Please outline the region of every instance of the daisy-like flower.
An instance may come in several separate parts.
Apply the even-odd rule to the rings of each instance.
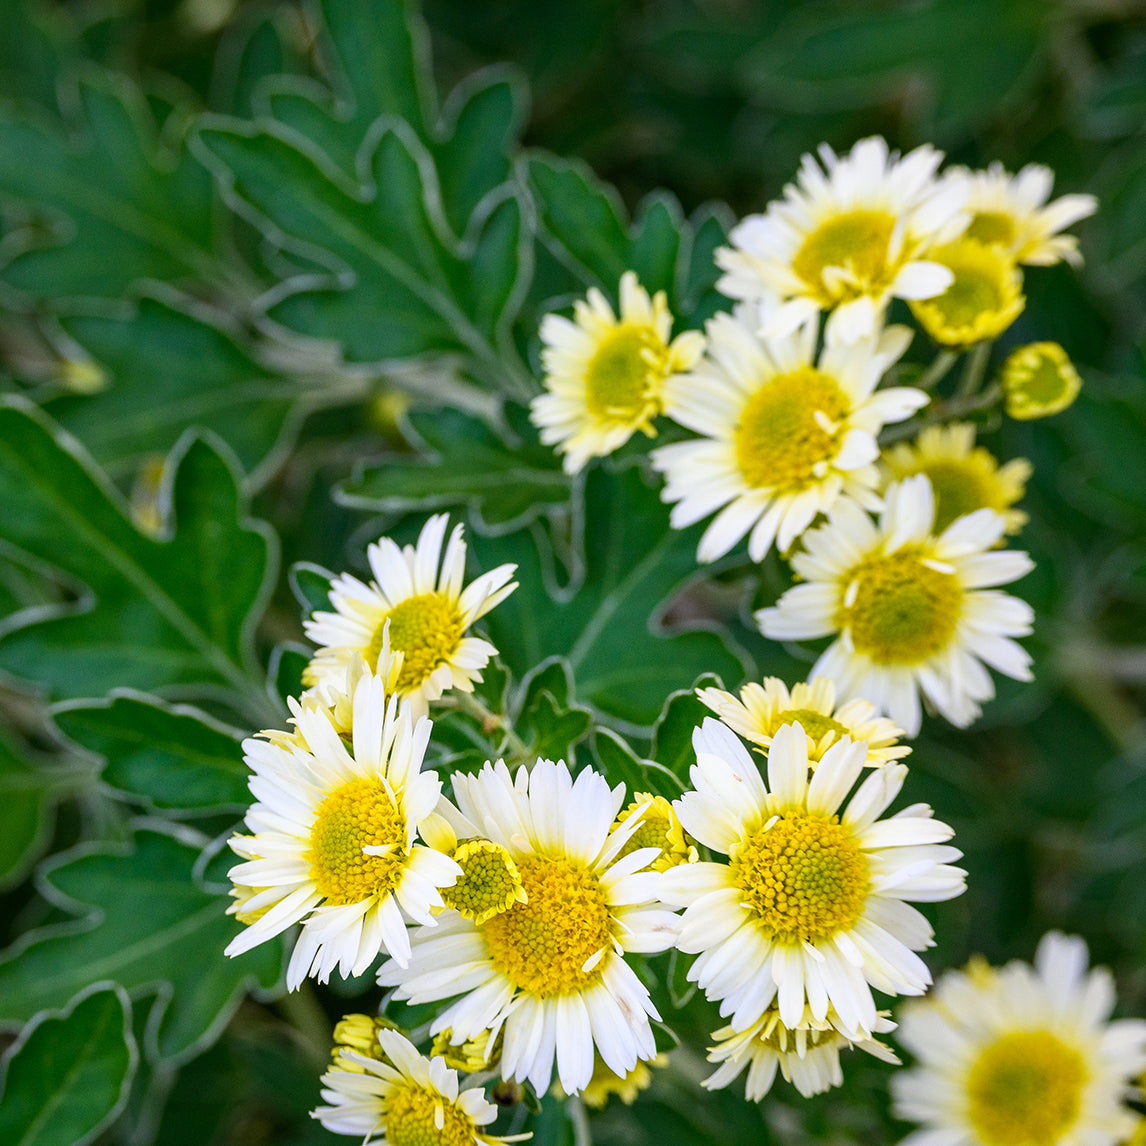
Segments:
[[[1027,603],[992,588],[1018,579],[1034,567],[1023,552],[993,550],[1006,530],[1004,517],[987,508],[959,518],[937,537],[934,533],[935,501],[927,476],[917,475],[889,488],[878,524],[852,504],[841,502],[826,524],[804,535],[805,550],[792,559],[792,568],[806,582],[789,589],[775,606],[755,614],[764,635],[779,640],[804,640],[836,634],[836,639],[816,662],[811,675],[832,677],[843,694],[867,697],[913,737],[921,726],[920,691],[953,725],[968,726],[980,713],[980,703],[994,696],[994,686],[985,664],[1018,680],[1031,680],[1030,657],[1012,638],[1030,634],[1034,615]]]
[[[1076,236],[1060,234],[1065,228],[1096,212],[1097,200],[1090,194],[1069,194],[1048,204],[1054,177],[1050,168],[1036,164],[1027,165],[1015,176],[1009,175],[1000,163],[994,162],[984,171],[970,171],[964,168],[952,168],[945,174],[967,188],[966,210],[972,215],[965,235],[983,244],[998,244],[1020,264],[1046,266],[1065,260],[1074,265],[1082,264]]]
[[[595,1049],[612,1071],[623,1075],[657,1054],[649,1017],[659,1018],[646,988],[623,958],[625,952],[659,952],[673,944],[678,918],[655,900],[659,873],[640,870],[657,857],[656,849],[644,848],[618,858],[642,820],[638,814],[613,828],[625,792],[622,784],[612,791],[604,777],[587,767],[573,781],[565,764],[542,760],[512,776],[504,763],[488,764],[476,775],[454,774],[456,802],[462,816],[510,853],[522,878],[526,899],[479,924],[455,911],[441,914],[436,929],[416,929],[412,935],[413,957],[406,968],[394,960],[381,966],[379,983],[397,988],[396,997],[422,1004],[461,995],[440,1013],[431,1031],[452,1028],[454,1040],[475,1038],[482,1030],[504,1031],[501,1071],[504,1079],[531,1082],[539,1094],[549,1086],[554,1064],[566,1094],[578,1093],[591,1081]]]
[[[836,707],[836,683],[826,676],[795,684],[790,691],[780,678],[768,677],[760,684],[752,682],[742,687],[739,697],[718,688],[697,689],[697,697],[726,724],[750,742],[766,749],[777,731],[784,725],[798,722],[807,736],[809,765],[813,768],[828,750],[843,737],[867,743],[866,766],[877,767],[910,754],[911,748],[897,742],[905,733],[891,720],[879,716],[875,706],[863,699],[853,699]]]
[[[903,1140],[902,1146],[1113,1146],[1133,1133],[1140,1119],[1122,1101],[1131,1094],[1131,1081],[1146,1065],[1146,1022],[1136,1020],[1108,1021],[1115,1002],[1112,978],[1105,969],[1087,970],[1088,954],[1083,940],[1050,932],[1039,944],[1034,968],[1017,960],[997,970],[975,963],[966,972],[945,972],[929,998],[904,1007],[898,1039],[916,1056],[920,1065],[891,1078],[896,1117],[924,1126]]]
[[[697,862],[699,855],[694,843],[686,834],[671,804],[665,797],[645,792],[634,792],[634,801],[621,811],[614,826],[619,829],[631,816],[640,815],[641,824],[619,853],[619,859],[641,848],[657,848],[659,853],[646,866],[646,870],[664,871],[678,864]]]
[[[887,484],[919,474],[926,475],[931,484],[936,504],[934,532],[941,533],[958,518],[982,508],[992,509],[1003,516],[1007,534],[1017,533],[1027,521],[1027,514],[1012,507],[1023,497],[1034,468],[1026,458],[1016,458],[1000,466],[995,457],[983,447],[975,445],[975,426],[969,423],[950,423],[945,426],[927,426],[912,443],[896,443],[884,452],[881,462]]]
[[[716,262],[725,273],[717,287],[732,298],[755,299],[774,296],[784,301],[768,320],[767,333],[776,335],[790,331],[821,310],[832,310],[828,326],[848,341],[872,333],[891,298],[928,299],[946,290],[952,279],[951,271],[930,259],[930,248],[956,238],[969,221],[962,209],[968,194],[965,182],[956,178],[934,179],[943,154],[926,144],[900,159],[880,137],[859,141],[847,156],[839,157],[826,145],[820,147],[820,161],[805,154],[795,184],[786,185],[782,199],[771,202],[763,215],[748,216],[730,232],[731,246],[716,251]]]
[[[713,1032],[714,1046],[709,1048],[708,1061],[722,1065],[701,1084],[707,1089],[723,1089],[748,1068],[745,1092],[748,1101],[761,1101],[771,1089],[777,1071],[806,1098],[843,1084],[840,1051],[855,1047],[892,1064],[899,1064],[899,1059],[885,1044],[873,1038],[850,1039],[839,1031],[832,1021],[835,1017],[831,1011],[825,1019],[816,1020],[807,1008],[798,1026],[790,1029],[781,1022],[778,1007],[773,1004],[759,1021],[740,1033],[729,1025]],[[877,1016],[875,1033],[885,1033],[896,1028],[884,1011]]]
[[[440,889],[452,885],[462,870],[452,858],[415,842],[419,825],[433,813],[441,794],[441,781],[433,772],[420,772],[431,726],[424,716],[414,723],[395,695],[387,699],[383,679],[362,673],[353,694],[349,744],[331,710],[315,696],[290,701],[297,732],[287,739],[273,732],[244,742],[245,758],[254,773],[248,784],[257,801],[244,819],[251,835],[232,837],[230,847],[245,860],[228,873],[237,889],[252,889],[253,894],[239,897],[238,918],[248,924],[225,950],[233,957],[302,922],[303,926],[288,966],[287,983],[293,990],[310,974],[325,982],[336,965],[343,976],[362,974],[383,950],[402,963],[411,957],[406,919],[433,925],[433,911],[443,906]]]
[[[721,557],[747,534],[749,556],[760,562],[775,542],[783,552],[820,513],[826,512],[842,497],[875,506],[877,435],[885,424],[904,420],[929,401],[918,389],[899,387],[875,390],[883,374],[904,353],[912,337],[906,328],[894,326],[845,344],[829,334],[818,362],[815,357],[817,325],[814,320],[786,337],[765,339],[752,331],[744,307],[734,316],[719,314],[708,324],[709,353],[693,373],[673,380],[665,390],[669,416],[704,437],[661,447],[652,453],[653,466],[667,477],[663,500],[674,503],[670,521],[674,528],[684,528],[720,509],[700,540],[697,559],[705,563]]]
[[[843,738],[822,757],[810,779],[806,734],[799,724],[786,725],[773,736],[767,763],[767,785],[737,735],[720,722],[708,717],[693,736],[698,760],[689,773],[694,788],[674,803],[684,827],[701,843],[728,860],[677,866],[660,876],[659,895],[665,902],[685,908],[677,947],[698,956],[687,973],[720,1007],[735,1032],[751,1030],[776,1003],[780,1022],[794,1030],[806,1019],[823,1022],[833,1010],[838,1028],[854,1042],[869,1038],[879,1025],[871,987],[889,994],[921,994],[930,982],[928,969],[915,952],[932,945],[931,925],[905,900],[934,901],[952,898],[964,891],[964,871],[949,865],[962,854],[944,843],[954,834],[949,826],[933,819],[927,805],[913,805],[887,820],[879,818],[901,790],[908,768],[892,762],[871,772],[844,808],[840,807],[865,767],[866,745]]]
[[[441,556],[449,515],[441,514],[428,519],[415,546],[400,547],[386,536],[367,548],[367,557],[375,578],[369,585],[346,573],[333,580],[330,595],[335,612],[316,612],[304,625],[307,636],[320,646],[304,673],[304,682],[310,686],[341,685],[348,661],[359,655],[374,669],[388,621],[390,647],[404,654],[396,690],[411,705],[414,715],[425,715],[429,703],[451,687],[470,692],[496,649],[488,641],[465,635],[470,626],[513,592],[518,585],[510,580],[517,566],[505,564],[477,578],[463,589],[466,553],[462,524],[456,525]]]
[[[663,290],[651,298],[630,270],[620,280],[620,317],[616,317],[601,292],[591,287],[585,300],[574,304],[574,321],[552,314],[545,316],[540,329],[546,392],[532,401],[530,418],[540,429],[541,442],[558,446],[566,473],[577,473],[592,457],[610,454],[621,447],[637,430],[653,438],[652,420],[663,412],[663,389],[668,378],[690,368],[703,352],[704,338],[699,332],[686,332],[671,340],[672,317]]]
[[[999,245],[986,245],[965,238],[932,250],[931,259],[951,272],[952,280],[945,290],[928,299],[911,301],[911,310],[933,341],[944,346],[962,348],[994,339],[1009,328],[1025,307],[1022,275],[1010,254]]]
[[[461,1091],[457,1071],[448,1068],[442,1058],[426,1059],[409,1040],[395,1030],[382,1029],[377,1032],[381,1055],[368,1056],[344,1050],[342,1054],[361,1070],[331,1069],[322,1076],[322,1097],[328,1105],[312,1110],[312,1116],[333,1133],[352,1135],[366,1146],[496,1146],[530,1137],[526,1135],[496,1137],[483,1130],[497,1118],[497,1107],[487,1101],[480,1086]]]
[[[332,1063],[330,1069],[347,1070],[358,1074],[366,1072],[354,1056],[344,1055],[343,1051],[354,1051],[356,1055],[386,1061],[377,1035],[380,1030],[397,1030],[396,1024],[379,1016],[356,1013],[344,1016],[335,1026],[333,1034]]]
[[[1003,365],[1000,377],[1007,415],[1018,420],[1031,420],[1056,414],[1072,404],[1081,390],[1082,381],[1062,346],[1051,341],[1025,345],[1013,351]]]

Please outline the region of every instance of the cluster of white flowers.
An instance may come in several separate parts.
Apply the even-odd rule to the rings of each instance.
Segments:
[[[650,298],[630,272],[621,279],[619,317],[599,292],[542,325],[547,391],[534,402],[533,419],[573,473],[665,415],[696,435],[653,451],[675,528],[716,515],[700,539],[699,561],[717,560],[746,538],[749,558],[786,554],[799,582],[756,616],[763,633],[783,641],[832,637],[807,681],[789,687],[777,679],[697,693],[714,714],[694,730],[690,787],[675,800],[614,785],[599,771],[542,759],[496,760],[444,782],[422,764],[434,731],[430,708],[451,689],[470,694],[496,648],[468,630],[516,588],[509,565],[465,583],[466,543],[441,514],[428,520],[413,548],[383,538],[366,553],[375,581],[340,575],[331,585],[332,608],[306,622],[316,649],[289,730],[267,731],[245,743],[255,801],[233,846],[234,955],[297,926],[287,985],[376,971],[389,999],[433,1009],[421,1033],[400,1031],[383,1015],[344,1018],[316,1116],[330,1129],[370,1142],[489,1146],[521,1137],[490,1132],[498,1113],[485,1088],[508,1083],[600,1103],[612,1092],[630,1101],[660,1065],[648,957],[673,949],[693,958],[686,974],[716,1007],[705,1087],[723,1088],[747,1070],[746,1097],[761,1100],[779,1073],[807,1096],[841,1083],[841,1052],[855,1047],[897,1064],[881,1037],[896,1027],[882,1001],[927,993],[932,926],[912,903],[950,900],[966,887],[951,829],[920,802],[889,812],[908,780],[906,737],[920,730],[923,701],[956,724],[968,725],[995,690],[986,667],[1025,680],[1031,659],[1013,639],[1031,632],[1031,608],[997,589],[1030,571],[1027,555],[998,548],[1026,519],[1015,507],[1031,469],[1021,458],[1000,467],[964,423],[937,424],[881,453],[880,432],[928,405],[925,389],[884,384],[912,343],[911,330],[884,322],[890,300],[902,298],[941,348],[992,340],[1022,308],[1020,267],[1077,257],[1064,226],[1094,209],[1084,195],[1048,204],[1050,172],[939,172],[941,154],[926,146],[899,160],[878,140],[865,140],[843,159],[826,149],[764,214],[741,222],[717,257],[734,310],[674,339],[666,297]],[[913,1146],[1113,1146],[1136,1126],[1124,1102],[1128,1079],[1146,1065],[1146,1023],[1107,1023],[1114,999],[1105,973],[1087,973],[1082,941],[1047,936],[1036,963],[947,975],[931,999],[908,1004],[900,1038],[922,1065],[895,1078],[896,1112],[924,1124]],[[1077,391],[1060,350],[1037,343],[1009,359],[1001,383],[1022,417],[1063,407]]]

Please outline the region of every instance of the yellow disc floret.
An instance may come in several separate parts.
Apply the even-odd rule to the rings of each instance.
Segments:
[[[984,245],[998,244],[1009,248],[1014,242],[1017,234],[1014,220],[1010,215],[996,211],[981,211],[974,215],[963,236]]]
[[[508,910],[517,902],[526,902],[526,896],[519,870],[507,849],[487,839],[466,840],[456,849],[453,858],[461,866],[463,874],[452,887],[443,891],[443,899],[447,906],[479,925],[496,915]]]
[[[732,880],[743,893],[742,904],[751,910],[777,943],[819,942],[853,926],[861,916],[870,884],[868,862],[852,833],[838,822],[838,817],[825,818],[790,811],[773,819],[743,840],[730,859]]]
[[[935,342],[946,346],[963,347],[994,339],[1011,325],[1025,307],[1025,298],[1022,293],[1022,274],[1009,254],[1001,246],[986,246],[974,241],[961,240],[932,252],[930,258],[952,270],[954,279],[945,292],[930,299],[910,302],[912,311]]]
[[[826,307],[860,296],[870,286],[885,286],[895,276],[888,259],[889,245],[896,220],[885,211],[860,209],[837,215],[825,221],[805,239],[792,261],[793,270],[809,286],[819,302]]]
[[[1082,381],[1063,348],[1054,342],[1041,342],[1020,347],[1009,356],[1002,369],[1001,378],[1007,415],[1020,421],[1044,417],[1057,413],[1071,405],[1081,390]]]
[[[307,857],[311,865],[311,876],[316,888],[329,905],[343,905],[360,902],[374,895],[383,895],[395,887],[402,873],[407,843],[406,823],[392,796],[380,779],[361,777],[335,790],[320,804],[312,830]],[[382,854],[370,854],[363,850],[368,848],[385,850]]]
[[[382,1029],[397,1029],[395,1024],[381,1017],[362,1014],[347,1015],[336,1024],[333,1033],[332,1068],[357,1073],[366,1073],[365,1068],[351,1058],[344,1055],[343,1051],[348,1050],[380,1062],[389,1062],[378,1040],[378,1031]]]
[[[1054,1146],[1077,1121],[1087,1074],[1082,1056],[1049,1031],[1021,1031],[1007,1034],[988,1046],[973,1064],[967,1082],[970,1121],[984,1146]]]
[[[839,628],[849,630],[854,650],[881,664],[919,664],[949,646],[956,632],[964,594],[953,571],[942,571],[927,562],[921,548],[906,546],[890,554],[871,557],[858,564],[847,579],[848,589],[836,620]]]
[[[394,1088],[387,1097],[385,1113],[385,1138],[389,1146],[472,1146],[478,1129],[464,1111],[434,1090],[411,1084]]]
[[[617,860],[642,848],[655,847],[660,849],[660,855],[646,866],[646,870],[663,871],[682,863],[698,861],[699,856],[695,846],[685,832],[671,804],[666,798],[648,793],[634,792],[634,801],[619,813],[614,829],[625,823],[642,807],[646,807],[641,825],[617,854]]]
[[[795,491],[824,476],[830,461],[838,452],[841,421],[849,411],[848,401],[833,378],[810,367],[773,377],[748,400],[735,433],[735,445],[738,464],[745,481],[753,487]]]
[[[496,1064],[501,1054],[504,1031],[499,1031],[491,1046],[491,1032],[485,1029],[472,1039],[455,1042],[452,1028],[447,1027],[434,1037],[430,1054],[432,1058],[441,1057],[449,1068],[468,1073],[472,1073],[490,1068]]]
[[[774,720],[777,727],[790,723],[799,723],[807,736],[817,743],[828,733],[832,733],[836,736],[851,736],[852,730],[833,718],[820,712],[807,708],[797,708],[779,712]]]
[[[464,629],[457,601],[444,593],[430,592],[405,599],[392,609],[377,629],[367,654],[371,667],[375,665],[384,641],[384,631],[388,621],[390,647],[403,655],[396,688],[405,691],[420,686],[436,668],[445,663],[456,652],[464,634]]]
[[[595,978],[600,956],[612,942],[609,910],[597,876],[570,858],[527,855],[516,860],[527,899],[480,925],[494,967],[517,987],[539,998],[581,990]]]

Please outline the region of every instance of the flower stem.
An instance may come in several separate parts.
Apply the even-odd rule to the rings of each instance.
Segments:
[[[476,719],[482,727],[482,731],[488,735],[495,730],[500,730],[505,738],[503,747],[508,748],[514,759],[523,761],[529,759],[532,754],[527,746],[515,732],[505,715],[495,713],[476,697],[472,694],[459,691],[454,699],[458,708]]]
[[[968,399],[978,391],[984,377],[990,354],[992,344],[988,342],[983,342],[976,345],[971,351],[967,357],[964,370],[955,395],[955,399]]]
[[[930,364],[914,384],[917,389],[928,391],[932,389],[948,374],[958,357],[955,352],[948,350],[940,350]]]

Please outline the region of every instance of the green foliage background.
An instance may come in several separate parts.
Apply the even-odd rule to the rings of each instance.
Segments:
[[[501,658],[482,695],[533,752],[599,761],[612,776],[674,795],[688,771],[687,733],[701,711],[687,691],[699,676],[803,678],[808,667],[751,628],[750,606],[775,599],[787,576],[773,559],[759,571],[733,557],[698,573],[694,532],[667,533],[667,511],[631,453],[571,484],[532,433],[521,405],[536,388],[538,317],[595,284],[611,292],[630,266],[694,328],[721,306],[710,257],[732,219],[777,195],[805,150],[881,132],[903,150],[929,140],[968,165],[1050,163],[1062,189],[1095,192],[1102,208],[1079,228],[1087,267],[1030,274],[1028,307],[1006,344],[1053,337],[1069,350],[1087,382],[1078,404],[1050,422],[982,426],[994,453],[1035,462],[1024,538],[1039,567],[1016,588],[1037,610],[1035,685],[1006,683],[975,728],[957,733],[932,720],[914,745],[911,798],[933,802],[967,853],[970,892],[937,911],[936,971],[973,953],[1026,958],[1049,927],[1079,932],[1116,972],[1124,1011],[1146,1014],[1146,763],[1141,712],[1146,669],[1146,139],[1146,6],[1138,0],[774,0],[426,1],[424,15],[398,0],[265,4],[217,0],[3,0],[0,46],[0,861],[0,1023],[12,1041],[0,1117],[5,1144],[332,1142],[310,1119],[331,1025],[368,982],[283,996],[277,945],[225,961],[225,840],[247,800],[240,736],[281,721],[304,662],[300,611],[324,600],[326,571],[361,567],[364,544],[384,530],[410,537],[432,507],[466,514],[477,564],[517,561],[522,589],[487,619]],[[613,1107],[591,1121],[597,1142],[895,1142],[880,1065],[851,1057],[844,1089],[806,1102],[780,1084],[761,1108],[696,1088],[714,1009],[684,991],[683,965],[658,962],[685,1045],[637,1108]],[[454,715],[435,725],[438,766],[475,767],[504,746],[473,722]],[[540,1143],[569,1140],[571,1125],[550,1099],[533,1125]]]

